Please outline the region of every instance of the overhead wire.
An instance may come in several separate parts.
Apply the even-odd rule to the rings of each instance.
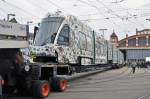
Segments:
[[[87,5],[92,7],[96,9],[100,15],[101,15],[106,18],[108,19],[105,20],[107,20],[112,24],[116,26],[120,26],[118,25],[114,22],[105,16],[105,15],[101,13],[100,9],[96,6],[92,4],[91,1],[89,1],[90,3],[84,2],[86,1],[78,0],[80,2]]]
[[[2,16],[5,18],[6,16],[5,15],[7,15],[7,11],[4,9],[0,7],[0,10],[3,13]],[[5,14],[3,15],[3,14]]]
[[[109,11],[110,11],[110,14],[114,15],[122,20],[122,17],[114,12],[114,11],[107,7],[102,1],[98,0],[96,1],[98,2],[102,5]],[[138,24],[128,19],[127,21],[128,21],[133,24],[137,25],[141,25],[142,27],[146,28],[144,25],[140,23],[141,24]]]
[[[30,0],[27,2],[32,2],[32,4],[41,9],[43,12],[47,11],[49,10],[44,7],[40,5],[42,4],[38,4],[35,2],[33,2]]]
[[[108,20],[108,21],[116,26],[121,26],[117,24],[112,20],[110,19],[114,18],[120,18],[122,21],[122,16],[121,16],[117,14],[112,10],[108,7],[102,2],[101,3],[109,12],[110,14],[115,16],[117,17],[108,17],[101,12],[99,7],[98,7],[95,5],[91,3],[87,3],[92,1],[88,0],[88,2],[86,2],[82,0],[78,0],[78,1],[83,3],[94,8],[99,12],[96,14],[95,15],[99,15],[97,14],[104,16],[105,18],[90,19],[86,19],[89,20],[93,20],[91,21],[97,20],[101,20],[105,19]],[[29,14],[33,16],[34,16],[35,20],[36,18],[40,18],[39,17],[28,11],[23,9],[22,8],[15,5],[5,0],[0,0],[7,4],[17,9],[18,10],[22,11],[24,13]],[[45,0],[47,1],[52,5],[60,9],[65,12],[66,12],[64,9],[52,1],[50,0]],[[134,22],[128,18],[128,20],[126,20],[136,25],[141,25],[142,27],[146,27],[144,25],[140,24],[138,24]],[[37,6],[43,9],[43,10],[47,10],[46,9],[40,6]],[[87,16],[89,15],[93,15],[95,14],[87,14]],[[0,9],[3,13],[4,12],[6,11],[2,11],[1,7]],[[87,20],[83,20],[81,21],[85,21]],[[101,0],[96,0],[99,1]],[[129,15],[129,12],[128,13]]]
[[[0,8],[0,11],[5,14],[8,14],[5,12],[7,11],[2,8]]]
[[[2,8],[3,7],[0,7],[1,17],[3,16],[4,21],[6,19],[6,15],[9,13],[7,13],[8,11],[7,10]],[[2,13],[3,13],[3,14],[2,15]]]
[[[0,17],[4,19],[5,19],[6,16],[5,15],[7,14],[5,13],[3,11],[2,12],[0,7],[0,9]]]
[[[94,13],[90,14],[86,14],[78,15],[79,16],[84,16],[95,15],[99,15],[99,13]],[[129,10],[127,9],[124,9],[120,10],[115,10],[115,12],[119,12]],[[104,14],[108,12],[109,11],[106,11],[101,14]]]
[[[23,9],[23,8],[17,6],[5,0],[0,0],[4,2],[2,3],[4,3],[18,10],[22,11],[22,12],[30,15],[34,17],[38,18],[38,16],[33,14],[34,13],[28,12],[28,11]]]
[[[144,28],[148,28],[144,26],[146,25],[144,25],[137,20],[137,15],[135,15],[131,14],[127,9],[127,14],[128,14],[132,17],[128,17],[128,20],[126,21],[129,21],[134,24],[136,25],[139,25]],[[134,21],[130,20],[130,18],[134,18],[137,22],[136,24]],[[126,9],[121,6],[120,7],[123,9]],[[138,23],[139,24],[137,24],[137,23]]]
[[[120,3],[126,1],[124,0],[119,0],[121,1],[116,0],[116,1],[110,3]]]
[[[114,15],[120,18],[122,18],[122,17],[114,12],[113,11],[113,10],[107,7],[102,1],[98,0],[96,1],[99,3],[107,9],[110,13],[108,14]],[[113,12],[113,13],[112,14],[112,12]]]
[[[50,0],[46,0],[46,1],[55,7],[59,9],[57,10],[63,11],[61,12],[65,12],[69,13],[61,7]]]
[[[83,19],[80,21],[99,21],[100,19],[100,21],[108,18],[92,18],[90,19]],[[119,18],[117,17],[108,17],[112,19],[113,18],[114,19],[115,18]]]
[[[109,9],[104,3],[99,1],[100,0],[97,0],[100,4],[101,2],[101,6],[102,4],[109,12],[110,10],[110,14],[114,15],[122,20],[124,19],[119,15],[113,12],[113,10]],[[136,23],[128,19],[127,21],[128,21],[133,24],[138,25],[140,25]],[[141,24],[140,23],[141,26],[145,28],[145,26]],[[88,1],[89,1],[90,0],[88,0]]]
[[[144,25],[137,20],[137,15],[135,15],[131,14],[127,9],[127,14],[129,14],[129,15],[134,17],[134,19],[140,24],[138,24],[133,21],[129,19],[127,20],[134,24],[139,25],[142,27],[146,28],[148,28],[144,26],[146,25]],[[120,7],[123,9],[124,9],[121,5]]]

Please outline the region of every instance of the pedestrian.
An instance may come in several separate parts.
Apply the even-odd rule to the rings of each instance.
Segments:
[[[131,67],[132,65],[132,72],[134,75],[136,67],[136,63],[137,62],[133,61]]]
[[[138,59],[137,64],[138,70],[140,67],[140,61]]]
[[[140,66],[139,66],[141,69],[142,65],[142,61],[140,61]]]
[[[127,64],[129,68],[130,66],[131,68],[131,62],[128,60]]]

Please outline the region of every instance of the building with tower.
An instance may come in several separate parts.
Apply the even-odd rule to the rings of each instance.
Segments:
[[[110,37],[110,41],[118,47],[124,54],[125,61],[126,60],[130,60],[145,61],[146,57],[150,57],[150,29],[144,29],[139,31],[137,28],[136,31],[135,35],[130,36],[129,37],[127,33],[126,36],[126,37],[120,40],[118,40],[118,35],[117,37],[116,33],[113,32],[111,36]]]
[[[113,32],[110,37],[110,39],[111,43],[113,43],[117,48],[118,46],[118,37],[114,31]]]

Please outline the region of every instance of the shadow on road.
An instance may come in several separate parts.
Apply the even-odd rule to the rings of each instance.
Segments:
[[[3,95],[3,99],[38,99],[33,97],[28,96],[24,96],[12,95]]]

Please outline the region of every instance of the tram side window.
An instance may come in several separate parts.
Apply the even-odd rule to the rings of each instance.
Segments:
[[[79,38],[80,48],[83,50],[87,50],[87,42],[86,35],[83,33],[79,32],[79,34],[80,40]]]
[[[60,45],[64,45],[69,46],[69,35],[70,29],[68,25],[65,25],[62,29],[59,35],[58,40],[58,44]]]

